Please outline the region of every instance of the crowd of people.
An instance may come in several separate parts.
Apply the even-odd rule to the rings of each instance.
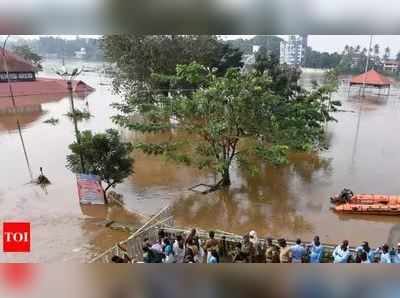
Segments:
[[[171,235],[164,232],[164,230],[160,230],[158,234],[158,239],[155,243],[151,243],[146,237],[143,242],[143,263],[199,263],[216,264],[222,262],[245,263],[320,263],[324,262],[343,263],[395,263],[400,264],[400,242],[397,249],[391,248],[386,244],[376,249],[372,249],[367,242],[363,242],[354,250],[350,250],[349,242],[346,240],[339,244],[331,253],[327,254],[327,250],[321,242],[318,236],[315,236],[312,242],[307,244],[302,242],[301,239],[297,239],[294,245],[288,245],[285,239],[279,239],[274,243],[273,238],[266,238],[264,242],[259,240],[255,231],[252,231],[244,235],[242,241],[236,243],[234,250],[227,248],[225,240],[219,240],[215,239],[215,233],[210,230],[208,239],[204,241],[200,240],[194,228],[187,237],[180,235]],[[123,258],[114,255],[112,261],[118,263],[134,262],[126,254]]]

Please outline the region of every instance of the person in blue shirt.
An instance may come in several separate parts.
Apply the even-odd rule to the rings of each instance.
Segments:
[[[291,247],[292,259],[292,263],[302,263],[302,261],[306,254],[306,251],[304,247],[301,243],[301,239],[297,239],[295,245]]]
[[[361,256],[361,253],[364,252],[367,254],[367,257],[370,263],[374,263],[375,261],[375,251],[374,251],[370,248],[368,243],[367,241],[363,241],[361,245],[356,248],[356,250],[357,254]]]
[[[398,264],[400,264],[400,243],[398,243],[397,246],[397,250],[395,250],[393,258],[393,263]]]
[[[381,252],[380,259],[380,263],[383,264],[388,264],[392,263],[392,262],[389,250],[389,246],[386,244],[384,244],[380,249],[378,248]]]
[[[349,248],[349,244],[347,240],[344,240],[341,245],[338,245],[334,250],[332,254],[332,255],[334,259],[333,263],[335,264],[340,263],[348,263],[349,259],[351,255]]]
[[[323,253],[323,247],[320,242],[319,237],[320,236],[315,236],[313,241],[309,249],[310,251],[310,263],[320,263],[322,259]]]

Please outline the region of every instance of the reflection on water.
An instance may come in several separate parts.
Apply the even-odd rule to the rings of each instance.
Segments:
[[[327,125],[327,141],[329,149],[318,154],[292,153],[289,164],[279,167],[263,163],[258,164],[259,175],[253,176],[233,164],[232,171],[232,187],[202,196],[187,189],[198,183],[215,183],[217,177],[211,172],[178,165],[173,162],[135,152],[134,174],[116,187],[116,191],[123,193],[126,209],[100,206],[80,206],[78,201],[75,176],[65,168],[65,158],[68,153],[68,145],[74,141],[74,130],[72,122],[64,115],[70,109],[68,97],[40,102],[41,110],[16,115],[0,115],[0,220],[26,220],[32,223],[32,252],[28,255],[0,255],[0,261],[9,260],[55,261],[63,260],[83,261],[127,236],[125,232],[111,230],[105,227],[106,220],[114,220],[122,223],[137,224],[144,219],[137,214],[153,214],[167,204],[172,204],[178,225],[226,230],[242,234],[253,229],[261,236],[301,237],[308,241],[317,233],[324,242],[335,242],[348,238],[353,246],[366,239],[373,245],[381,244],[397,231],[400,221],[398,217],[357,216],[339,215],[331,211],[328,197],[345,187],[352,188],[355,193],[369,193],[400,194],[398,179],[400,139],[398,133],[400,126],[400,103],[396,85],[390,97],[347,97],[347,89],[343,88],[333,97],[342,101],[345,112],[335,114],[338,122]],[[82,100],[76,99],[77,108],[83,110],[88,107],[93,117],[78,124],[81,130],[89,129],[98,132],[114,126],[110,118],[115,112],[108,105],[121,99],[111,93],[110,86],[100,85],[101,78],[95,74],[86,73],[79,77],[97,90]],[[16,126],[16,119],[20,120],[23,136],[34,175],[43,167],[52,184],[48,186],[45,192],[36,185],[28,184],[29,176]],[[122,130],[125,139],[140,141],[144,136],[147,141],[157,141],[168,136],[151,135],[141,136]],[[53,117],[61,120],[56,126],[44,124],[44,120]],[[312,79],[320,79],[321,75],[306,74]]]

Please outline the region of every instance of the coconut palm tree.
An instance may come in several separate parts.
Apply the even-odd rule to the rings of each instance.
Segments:
[[[388,47],[385,48],[384,59],[387,60],[390,58],[390,48]]]
[[[373,50],[375,56],[379,56],[379,45],[377,44],[375,44]]]

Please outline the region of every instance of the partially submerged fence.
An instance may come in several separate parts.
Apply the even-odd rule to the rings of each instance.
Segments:
[[[89,263],[107,263],[111,262],[112,256],[116,256],[123,257],[126,253],[131,258],[137,260],[142,258],[142,247],[144,238],[149,238],[150,241],[156,241],[157,239],[159,229],[175,225],[171,212],[171,207],[167,206],[159,211],[159,212],[152,217],[142,226],[130,236],[125,240],[116,244],[112,247],[94,258]],[[126,250],[121,247],[126,246]]]

